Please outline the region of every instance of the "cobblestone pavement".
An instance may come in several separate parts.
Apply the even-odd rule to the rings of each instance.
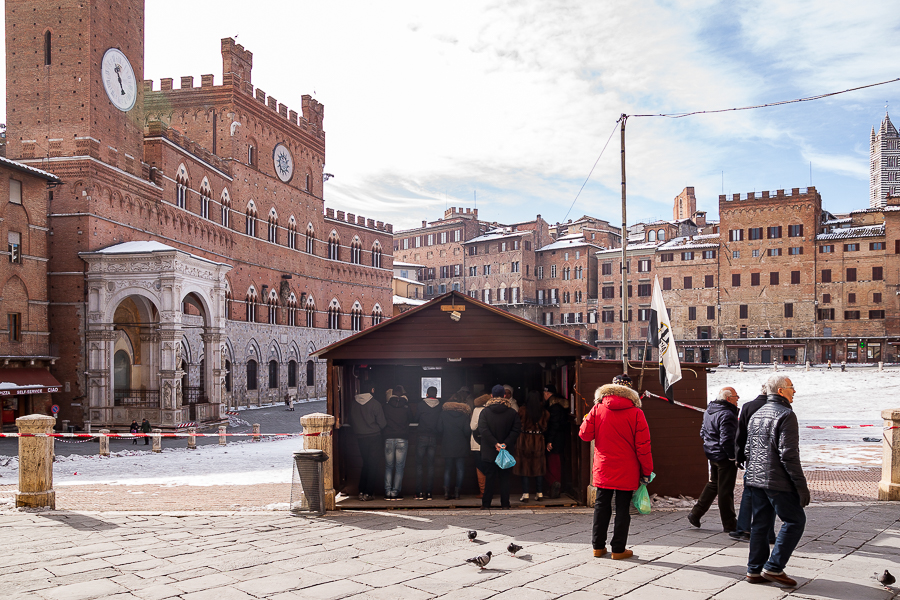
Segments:
[[[316,519],[292,517],[284,513],[64,512],[0,512],[0,585],[5,599],[84,600],[99,598],[158,600],[177,597],[184,600],[372,598],[539,599],[593,600],[599,598],[698,600],[775,600],[781,598],[887,600],[897,597],[897,589],[885,589],[872,579],[873,573],[896,568],[900,559],[899,503],[845,503],[809,507],[806,532],[786,571],[800,583],[793,591],[743,582],[748,546],[731,541],[715,524],[696,530],[687,524],[685,511],[661,511],[633,518],[629,543],[636,556],[624,562],[590,556],[591,511],[584,509],[544,511],[467,511],[343,512]],[[494,558],[484,571],[464,563],[465,559],[491,549]],[[504,551],[512,540],[525,547],[515,558]],[[478,530],[476,543],[466,540],[466,529]]]

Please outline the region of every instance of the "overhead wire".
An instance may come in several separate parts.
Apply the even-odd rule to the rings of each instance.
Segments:
[[[588,182],[599,161],[606,149],[620,122],[617,120],[604,146],[586,178],[574,199],[562,221],[565,222],[579,196]]]

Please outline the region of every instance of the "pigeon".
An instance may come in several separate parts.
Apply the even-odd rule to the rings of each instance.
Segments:
[[[483,569],[487,566],[491,559],[492,553],[491,551],[487,551],[486,553],[466,560],[467,563],[471,563],[476,565]]]
[[[507,548],[508,552],[513,555],[515,555],[518,551],[522,549],[523,547],[514,543],[510,543]]]
[[[467,536],[470,542],[471,540],[473,543],[477,536],[477,531],[473,530],[468,530],[467,535]]]
[[[883,574],[875,576],[878,582],[885,586],[890,586],[896,582],[896,578],[886,569]]]

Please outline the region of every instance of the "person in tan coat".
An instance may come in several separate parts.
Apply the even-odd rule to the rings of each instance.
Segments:
[[[525,405],[519,408],[518,413],[521,423],[522,430],[517,442],[516,464],[513,468],[513,474],[521,477],[523,493],[521,497],[521,502],[528,502],[530,498],[529,489],[530,478],[536,478],[536,497],[538,501],[542,500],[543,477],[546,471],[545,450],[546,443],[544,434],[548,425],[550,414],[543,406],[540,392],[535,390],[528,392]]]

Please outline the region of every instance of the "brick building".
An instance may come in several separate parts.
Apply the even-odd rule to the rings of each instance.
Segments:
[[[144,58],[144,0],[64,0],[51,4],[34,0],[17,0],[6,4],[8,157],[54,172],[62,181],[48,210],[50,333],[60,352],[51,371],[65,386],[57,399],[63,419],[119,427],[147,416],[155,426],[171,427],[188,420],[218,420],[225,407],[324,395],[324,367],[309,357],[314,350],[391,315],[391,225],[324,207],[325,156],[324,107],[308,95],[302,97],[300,114],[252,85],[252,54],[229,38],[222,40],[222,84],[205,74],[196,88],[192,77],[181,77],[179,89],[166,77],[155,91],[153,81],[142,81]]]
[[[596,342],[597,302],[597,287],[598,265],[596,251],[602,248],[584,238],[592,232],[583,230],[559,238],[536,251],[537,291],[536,299],[541,311],[538,322],[548,326],[560,327],[565,335],[592,343]]]
[[[565,223],[558,223],[549,227],[549,232],[553,240],[577,234],[581,234],[586,241],[604,248],[621,247],[621,231],[619,227],[612,226],[608,221],[586,215],[574,221],[569,220]]]

